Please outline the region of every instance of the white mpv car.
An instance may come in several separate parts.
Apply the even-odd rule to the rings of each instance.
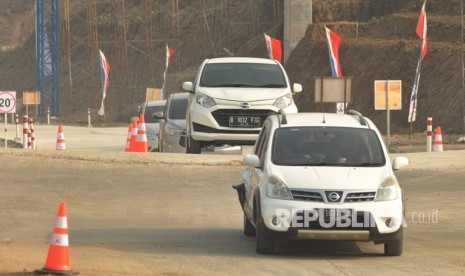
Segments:
[[[281,109],[288,113],[297,113],[297,108],[291,94],[302,91],[302,85],[295,83],[291,86],[285,71],[280,63],[269,59],[242,57],[229,57],[225,58],[214,58],[205,60],[200,66],[194,83],[185,81],[182,86],[184,90],[191,93],[186,118],[186,131],[187,153],[200,153],[202,147],[226,144],[235,145],[254,144],[265,119],[270,115],[275,114]]]
[[[402,254],[403,238],[403,217],[404,211],[402,191],[393,171],[409,164],[405,157],[395,157],[392,164],[380,133],[373,122],[354,110],[345,115],[317,113],[305,113],[269,116],[264,124],[254,148],[253,154],[244,156],[244,164],[248,167],[243,175],[243,184],[236,186],[244,213],[244,234],[248,236],[256,235],[256,252],[262,254],[269,254],[273,252],[275,238],[372,241],[376,244],[383,243],[385,255],[398,256]]]

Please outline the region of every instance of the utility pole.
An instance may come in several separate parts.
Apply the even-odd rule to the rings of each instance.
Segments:
[[[36,34],[37,68],[37,88],[40,92],[41,101],[39,107],[39,116],[44,118],[46,106],[52,105],[52,116],[60,116],[60,32],[60,0],[36,0]],[[48,30],[47,23],[50,23]]]
[[[464,58],[465,53],[464,44],[464,27],[465,29],[464,22],[464,5],[463,0],[461,0],[461,22],[462,26],[461,33],[461,58],[462,84],[462,105],[463,125],[463,136],[465,139],[465,62]]]

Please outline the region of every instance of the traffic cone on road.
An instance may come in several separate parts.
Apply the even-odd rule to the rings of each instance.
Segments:
[[[442,135],[441,128],[439,125],[436,129],[434,143],[433,142],[433,147],[432,151],[434,152],[438,152],[443,151]]]
[[[73,272],[71,268],[69,254],[69,248],[68,231],[66,209],[66,203],[62,201],[60,204],[51,240],[47,259],[44,268],[40,270],[35,270],[35,274],[43,274],[66,275],[75,275],[79,272]]]
[[[135,152],[148,152],[148,144],[147,139],[145,122],[145,118],[143,113],[141,113],[139,118],[137,135],[135,144],[136,144]]]
[[[135,152],[136,150],[136,140],[138,129],[137,123],[138,121],[137,117],[135,118],[133,118],[131,124],[131,132],[130,145],[129,152]]]
[[[131,141],[132,127],[132,121],[130,124],[129,122],[128,131],[126,145],[125,152],[129,152],[130,150]]]
[[[65,150],[66,148],[65,141],[64,137],[63,128],[60,124],[58,127],[58,131],[56,143],[56,150]]]

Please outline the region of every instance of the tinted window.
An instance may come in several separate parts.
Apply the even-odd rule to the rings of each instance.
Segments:
[[[365,129],[329,127],[327,128],[317,127],[298,127],[294,128],[285,128],[277,129],[274,136],[272,159],[273,163],[279,165],[339,166],[381,166],[385,164],[385,159],[381,144],[376,134],[373,130]]]
[[[163,105],[161,106],[148,106],[145,108],[144,117],[146,123],[156,123],[159,121],[157,120],[156,120],[152,117],[153,113],[161,111],[163,111],[164,107]]]
[[[171,101],[170,105],[169,116],[170,119],[186,119],[186,114],[188,102],[188,98],[173,98]]]
[[[286,81],[282,70],[280,66],[276,64],[241,63],[214,63],[212,64],[206,64],[203,71],[202,77],[200,81],[200,86],[207,87],[258,87],[281,88],[287,87]]]

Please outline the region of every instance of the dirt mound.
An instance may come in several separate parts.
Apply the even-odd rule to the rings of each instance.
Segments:
[[[173,15],[167,12],[171,2],[167,0],[157,2],[153,9],[153,44],[148,52],[143,42],[146,32],[145,1],[126,0],[127,64],[120,63],[120,46],[111,43],[117,38],[118,30],[115,8],[100,2],[97,6],[97,18],[99,46],[106,54],[112,65],[109,90],[106,101],[107,112],[106,121],[127,121],[136,111],[139,104],[144,100],[146,87],[161,87],[164,65],[165,45],[166,41],[176,52],[169,71],[167,84],[169,93],[180,91],[180,82],[193,79],[198,65],[204,58],[227,55],[226,50],[236,55],[266,57],[263,31],[279,38],[283,37],[283,1],[255,0],[253,8],[244,1],[219,1],[205,2],[204,8],[195,1],[180,0],[178,38],[171,32]],[[313,15],[315,24],[309,25],[307,32],[285,65],[292,81],[304,84],[304,91],[295,99],[301,111],[318,111],[321,107],[313,103],[314,76],[330,76],[327,46],[323,29],[324,24],[337,32],[342,39],[340,54],[343,75],[353,77],[353,98],[349,108],[359,110],[371,118],[384,130],[386,123],[385,112],[373,110],[373,81],[381,79],[398,79],[403,81],[403,98],[402,111],[391,111],[392,132],[408,132],[407,116],[411,91],[421,44],[414,31],[422,2],[415,0],[343,0],[313,0]],[[441,124],[445,132],[462,132],[462,109],[460,49],[459,45],[461,25],[459,0],[437,2],[427,2],[429,53],[424,62],[420,82],[417,121],[414,125],[414,131],[423,131],[427,116],[432,116],[435,124]],[[87,19],[88,8],[80,2],[73,2],[70,24],[73,35],[71,39],[72,87],[66,59],[63,61],[61,86],[63,121],[85,121],[87,108],[92,108],[92,121],[99,121],[96,112],[100,104],[101,94],[98,61],[90,46],[87,34],[89,23]],[[5,65],[0,68],[3,89],[21,91],[35,89],[35,38],[31,36],[16,50],[0,52],[0,62]],[[21,1],[0,2],[0,34],[7,29],[1,27],[1,22],[22,14],[29,14],[34,5]],[[14,32],[27,34],[24,28]],[[332,111],[332,106],[325,106],[325,111]]]

